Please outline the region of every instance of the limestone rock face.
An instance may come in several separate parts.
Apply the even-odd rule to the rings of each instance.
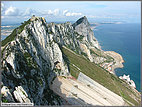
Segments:
[[[5,101],[10,102],[14,102],[14,100],[10,91],[8,88],[9,87],[3,86],[1,90],[2,97]]]
[[[88,44],[90,47],[93,46],[99,48],[101,47],[99,46],[98,42],[94,36],[94,35],[93,31],[92,31],[89,23],[86,17],[87,16],[85,16],[81,18],[74,23],[73,26],[76,32],[77,32],[81,35],[84,35],[83,42]]]
[[[93,62],[93,59],[90,53],[90,48],[99,48],[99,44],[95,38],[93,32],[90,27],[89,23],[86,17],[83,17],[73,24],[73,26],[70,22],[62,23],[64,24],[46,23],[45,19],[41,17],[37,17],[33,16],[31,19],[16,29],[17,30],[15,36],[14,40],[9,42],[3,47],[2,58],[2,75],[3,89],[5,86],[9,86],[5,92],[8,94],[4,94],[8,99],[8,101],[27,103],[33,102],[35,106],[36,105],[54,105],[54,104],[58,105],[63,104],[64,100],[54,93],[49,87],[55,77],[59,75],[65,76],[70,74],[67,64],[65,60],[64,54],[62,51],[62,46],[65,46],[70,49],[79,54],[83,52],[87,54],[88,59]],[[12,90],[10,92],[7,90]]]
[[[17,34],[14,40],[6,45],[4,50],[3,53],[2,66],[3,70],[2,73],[2,77],[3,85],[5,86],[9,86],[12,91],[13,97],[14,95],[15,102],[21,102],[21,103],[25,102],[27,103],[32,102],[36,105],[46,104],[61,104],[61,101],[59,97],[60,96],[56,97],[57,95],[53,93],[52,95],[48,95],[44,96],[47,92],[47,90],[49,94],[51,93],[49,87],[50,84],[53,78],[57,75],[70,75],[68,70],[68,66],[65,64],[59,44],[55,41],[53,37],[56,35],[52,34],[49,34],[48,28],[49,28],[47,24],[43,18],[35,17],[37,18],[32,18],[31,22],[25,26],[22,32]],[[61,63],[61,69],[62,70],[58,71],[55,69],[55,62],[58,61]],[[49,101],[52,97],[54,101]]]
[[[26,102],[27,103],[31,103],[29,99],[28,100],[28,96],[24,89],[20,86],[14,88],[16,88],[16,89],[13,93],[16,100],[22,103]]]
[[[90,51],[86,45],[84,44],[80,44],[80,46],[83,52],[86,53],[90,61],[93,62],[93,59],[90,53]]]

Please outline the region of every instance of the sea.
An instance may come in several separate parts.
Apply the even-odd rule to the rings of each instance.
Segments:
[[[140,91],[141,73],[141,52],[140,54],[141,46],[141,24],[135,23],[127,23],[123,24],[102,24],[95,27],[93,31],[96,38],[100,44],[101,48],[105,51],[114,51],[120,54],[123,58],[125,62],[123,63],[124,67],[123,68],[119,68],[115,69],[115,73],[117,76],[130,75],[130,79],[134,81],[136,85],[136,89],[139,91]]]
[[[115,69],[115,74],[118,76],[122,76],[123,74],[130,75],[130,79],[131,79],[135,82],[137,91],[140,91],[140,62],[140,56],[141,32],[141,24],[130,24],[126,23],[124,24],[102,24],[95,27],[93,31],[96,38],[99,42],[101,46],[102,49],[106,51],[114,51],[122,55],[123,58],[125,62],[123,63],[125,67],[121,68]],[[14,24],[10,25],[6,24],[8,25],[2,25],[1,28],[1,40],[4,40],[13,30],[14,29],[20,25],[21,24]]]

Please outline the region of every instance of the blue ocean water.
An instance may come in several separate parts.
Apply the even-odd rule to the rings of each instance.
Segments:
[[[140,90],[140,72],[141,67],[140,69],[140,56],[141,32],[141,25],[139,24],[134,23],[132,24],[103,24],[98,26],[94,29],[94,33],[96,38],[99,42],[103,50],[108,51],[114,51],[122,55],[123,58],[125,62],[123,63],[124,67],[121,69],[119,68],[115,69],[115,72],[117,76],[120,76],[124,74],[129,75],[130,75],[130,79],[134,80],[134,81],[136,85],[136,88],[139,92]]]

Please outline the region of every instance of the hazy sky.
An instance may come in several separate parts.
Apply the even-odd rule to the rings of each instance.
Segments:
[[[33,15],[45,17],[47,21],[75,21],[79,18],[83,16],[87,16],[88,20],[91,21],[97,22],[108,21],[121,21],[134,23],[136,22],[140,22],[141,20],[141,2],[139,1],[93,1],[94,2],[88,1],[64,1],[60,2],[54,1],[55,2],[47,1],[2,1],[1,4],[1,15],[2,23],[9,22],[23,22],[23,21],[28,19]]]

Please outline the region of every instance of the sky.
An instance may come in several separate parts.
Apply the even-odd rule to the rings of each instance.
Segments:
[[[129,23],[141,23],[141,2],[139,1],[65,1],[53,1],[55,2],[49,1],[2,1],[1,4],[1,20],[2,24],[11,23],[20,23],[26,20],[27,20],[33,15],[41,17],[46,17],[44,18],[48,21],[46,22],[52,22],[52,21],[56,22],[69,21],[75,21],[81,17],[84,16],[86,16],[90,22],[106,22],[119,21]]]

